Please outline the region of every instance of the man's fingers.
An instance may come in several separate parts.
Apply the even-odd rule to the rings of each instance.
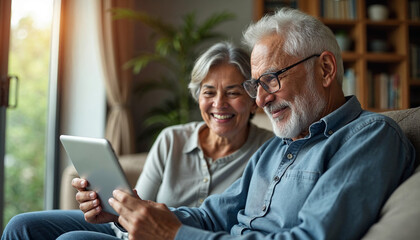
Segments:
[[[124,205],[120,202],[113,198],[110,198],[108,201],[108,202],[111,206],[120,216],[124,214],[126,207],[124,207]]]
[[[155,203],[156,202],[142,200],[137,197],[119,190],[113,190],[113,197],[108,200],[110,204],[120,216],[118,217],[118,221],[129,233],[130,239],[165,239],[169,236],[173,238],[181,225],[181,223],[172,212],[169,211],[165,204]],[[156,237],[156,234],[161,234],[161,237]]]
[[[113,197],[115,198],[110,198],[108,201],[109,203],[120,216],[119,219],[123,219],[124,218],[123,222],[128,223],[129,221],[127,218],[131,217],[129,216],[135,211],[133,210],[138,210],[139,204],[141,207],[142,203],[142,199],[140,202],[138,198],[139,197],[132,196],[129,194],[119,190],[114,190],[113,193]],[[135,209],[130,209],[132,208],[137,208]],[[121,223],[121,225],[123,225],[124,226],[125,225]]]
[[[135,212],[127,208],[127,204],[126,206],[123,202],[121,202],[114,198],[109,198],[109,203],[119,215],[118,220],[119,224],[125,228],[131,234],[136,232],[140,230],[135,227],[142,223],[136,222],[141,219],[137,218],[133,218],[132,213],[134,213]],[[121,199],[126,200],[126,198],[116,194],[120,200]],[[133,198],[132,196],[129,197]],[[136,196],[135,199],[137,199]]]
[[[118,218],[118,223],[122,226],[129,232],[130,232],[134,229],[131,229],[131,225],[132,226],[125,217],[122,216],[124,215],[120,215]]]
[[[138,202],[139,197],[135,196],[133,196],[123,191],[119,190],[114,190],[113,192],[113,196],[115,199],[116,200],[126,206],[126,207],[133,206],[132,202],[133,204],[135,201],[138,205],[138,203],[142,203],[142,201]],[[134,209],[129,209],[132,210],[136,210]]]

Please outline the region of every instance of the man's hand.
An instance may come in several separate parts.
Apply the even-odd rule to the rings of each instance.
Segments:
[[[165,204],[161,204],[150,201],[141,200],[138,196],[132,196],[120,190],[115,190],[113,193],[113,198],[108,199],[110,204],[120,215],[118,219],[119,223],[129,232],[130,239],[140,239],[144,240],[151,239],[174,239],[178,230],[182,224],[173,213],[172,214]]]
[[[78,178],[74,178],[72,181],[72,186],[78,191],[76,195],[76,199],[79,203],[79,208],[83,211],[84,215],[86,221],[90,223],[101,223],[112,222],[117,221],[118,217],[112,214],[102,211],[102,207],[100,205],[100,201],[96,192],[92,191],[87,191],[86,188],[88,184],[87,180]]]

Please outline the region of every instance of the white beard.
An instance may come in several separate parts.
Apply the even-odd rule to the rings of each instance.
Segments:
[[[319,118],[322,112],[326,106],[326,102],[315,89],[314,84],[313,78],[307,80],[307,91],[303,94],[299,96],[295,96],[294,104],[288,101],[281,101],[270,105],[264,108],[265,113],[268,115],[271,121],[275,135],[281,138],[293,138],[299,136],[303,131],[308,130],[309,126]],[[283,117],[273,118],[271,113],[273,110],[280,109],[286,107],[286,106],[290,108],[291,112],[291,116],[286,122],[282,122]]]

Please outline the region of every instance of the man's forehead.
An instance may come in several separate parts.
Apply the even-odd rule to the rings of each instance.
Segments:
[[[287,61],[287,54],[282,50],[283,43],[282,39],[278,36],[274,37],[273,36],[269,36],[262,39],[256,43],[251,54],[251,69],[253,77],[258,77],[254,75],[260,75],[266,72],[277,70],[278,68],[283,66]]]
[[[284,38],[277,34],[271,34],[263,37],[258,41],[256,43],[254,47],[252,52],[254,52],[256,50],[260,51],[260,50],[264,51],[268,51],[272,52],[274,50],[281,50],[284,43],[283,39]]]

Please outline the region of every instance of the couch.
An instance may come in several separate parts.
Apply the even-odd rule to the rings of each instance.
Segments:
[[[416,160],[416,169],[412,176],[399,186],[385,203],[380,213],[379,220],[371,227],[363,238],[367,240],[400,239],[420,239],[420,169],[419,165],[420,161],[420,107],[408,109],[385,112],[381,113],[394,119],[400,126],[415,147],[417,153]],[[63,172],[60,197],[60,209],[77,209],[78,205],[75,199],[76,192],[71,186],[71,179],[78,176],[73,166],[68,166]],[[131,186],[135,186],[138,176],[140,175],[148,153],[139,153],[139,154],[120,156],[120,162]],[[271,125],[267,117],[263,114],[257,114],[252,121],[262,127],[270,129]]]

